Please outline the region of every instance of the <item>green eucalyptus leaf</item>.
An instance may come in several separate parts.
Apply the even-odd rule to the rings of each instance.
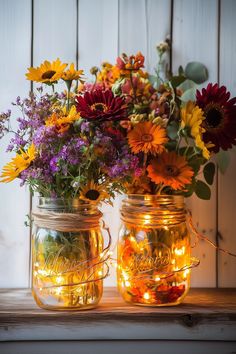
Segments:
[[[170,140],[165,144],[165,148],[169,151],[175,151],[176,149],[177,141],[175,140]]]
[[[179,86],[181,84],[186,80],[186,77],[182,75],[178,76],[173,76],[170,81],[173,88],[175,88]]]
[[[210,162],[206,164],[203,169],[203,174],[206,181],[209,185],[212,185],[214,180],[215,170],[215,164],[212,162]]]
[[[221,173],[224,174],[226,171],[229,165],[230,161],[230,154],[228,152],[221,149],[220,149],[219,153],[216,154],[216,160],[217,166],[218,166]]]
[[[182,66],[180,65],[178,69],[178,72],[179,76],[184,76],[184,70]]]
[[[148,78],[151,84],[154,85],[156,84],[158,79],[157,76],[153,75],[149,75]]]
[[[169,138],[173,140],[177,139],[178,135],[179,126],[177,122],[173,121],[169,124],[168,123],[166,130],[167,128],[167,134]]]
[[[195,189],[195,194],[201,199],[205,200],[209,200],[211,196],[211,191],[208,185],[202,181],[197,179]]]
[[[189,63],[188,63],[185,69],[185,76],[193,81],[198,84],[200,84],[204,82],[208,79],[208,72],[206,66],[199,62],[191,62]]]
[[[195,101],[196,97],[196,88],[191,88],[187,90],[182,94],[182,96],[180,98],[182,102]]]

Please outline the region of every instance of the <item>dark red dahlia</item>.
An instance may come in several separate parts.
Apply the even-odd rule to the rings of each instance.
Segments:
[[[77,110],[81,115],[82,118],[92,121],[116,121],[123,120],[127,119],[127,115],[126,106],[124,100],[120,97],[115,97],[113,93],[110,89],[108,90],[97,89],[89,92],[85,92],[84,96],[77,96],[76,99],[77,106]]]
[[[230,98],[230,92],[228,92],[225,86],[218,87],[218,84],[214,84],[210,83],[207,88],[203,88],[201,92],[197,90],[196,99],[197,105],[203,109],[205,118],[203,122],[203,127],[205,130],[203,137],[204,142],[207,143],[211,142],[214,146],[209,149],[215,153],[217,153],[221,147],[225,151],[233,147],[231,146],[236,144],[236,97],[231,99]]]

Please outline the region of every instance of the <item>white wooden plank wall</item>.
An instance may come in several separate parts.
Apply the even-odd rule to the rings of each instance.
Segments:
[[[209,71],[209,82],[217,82],[217,72],[218,64],[217,60],[218,38],[218,5],[217,0],[197,0],[193,1],[185,0],[178,0],[174,2],[173,35],[173,71],[177,72],[179,65],[185,66],[189,61],[199,61],[205,64]],[[213,242],[216,238],[216,190],[215,185],[212,188],[212,196],[210,201],[204,201],[194,196],[189,199],[187,204],[192,211],[195,223],[197,224],[200,231],[205,233]],[[192,272],[192,286],[202,286],[211,287],[215,285],[216,281],[215,257],[216,255],[215,249],[201,241],[196,249],[193,250],[194,255],[198,257],[201,261],[200,266]]]
[[[30,84],[25,79],[24,75],[26,67],[30,66],[31,30],[31,0],[25,0],[20,1],[11,0],[0,0],[0,41],[1,45],[0,66],[0,74],[1,78],[0,91],[0,112],[4,111],[9,107],[11,102],[15,100],[17,96],[25,97],[28,93],[30,89]],[[0,286],[5,287],[10,286],[15,287],[28,286],[29,250],[29,230],[24,226],[25,216],[29,211],[29,193],[23,188],[19,188],[19,182],[15,181],[10,184],[1,184],[0,189]],[[0,169],[10,159],[10,155],[5,153],[6,148],[8,144],[8,139],[4,139],[0,141]],[[16,118],[20,113],[18,110],[12,109]],[[12,128],[16,127],[16,124],[12,124]]]
[[[232,0],[73,0],[0,0],[0,42],[2,47],[0,59],[1,68],[0,107],[2,111],[9,107],[10,102],[18,95],[26,95],[31,85],[23,78],[26,68],[30,65],[31,51],[31,14],[32,4],[34,9],[33,24],[33,62],[35,66],[45,59],[51,60],[58,57],[65,62],[78,61],[79,67],[84,69],[87,77],[91,77],[89,70],[91,66],[98,65],[103,61],[114,62],[118,53],[126,52],[131,54],[141,50],[146,57],[147,69],[153,71],[157,58],[155,46],[172,32],[173,44],[172,67],[175,72],[180,64],[184,65],[189,61],[198,60],[206,64],[209,70],[209,81],[225,83],[235,96],[236,94],[236,74],[234,62],[236,58],[235,24],[236,2]],[[27,286],[29,279],[29,230],[23,226],[25,215],[29,210],[29,193],[18,187],[19,183],[15,182],[8,185],[0,185],[0,287],[14,287]],[[235,157],[232,153],[232,163],[226,174],[218,178],[218,189],[215,183],[212,189],[212,200],[207,202],[192,198],[188,202],[200,231],[204,232],[211,240],[216,241],[217,226],[223,237],[221,245],[236,251],[236,239],[234,235],[236,227],[234,217],[236,209],[234,181],[236,177]],[[217,266],[215,250],[204,243],[200,243],[193,253],[201,259],[201,266],[192,274],[192,285],[215,287],[219,281],[219,286],[236,286],[236,260],[219,254],[219,266]],[[121,197],[117,197],[113,209],[107,206],[103,208],[105,221],[109,224],[115,246],[119,225],[119,208]],[[10,158],[5,154],[6,138],[0,144],[0,169]],[[115,270],[112,269],[110,277],[105,281],[105,285],[115,285]],[[218,212],[216,209],[218,200]]]
[[[220,246],[236,253],[236,190],[235,186],[236,178],[236,149],[230,153],[231,162],[225,176],[219,175],[219,200],[218,198],[219,205],[218,214],[219,226],[219,230],[222,236],[222,240],[220,240]],[[221,3],[221,20],[220,43],[220,75],[219,79],[221,84],[225,84],[231,92],[233,96],[236,96],[236,69],[235,65],[236,57],[236,41],[233,34],[236,32],[236,23],[235,19],[236,11],[236,0],[226,0]],[[224,287],[236,287],[236,258],[229,257],[223,254],[219,254],[219,286]]]

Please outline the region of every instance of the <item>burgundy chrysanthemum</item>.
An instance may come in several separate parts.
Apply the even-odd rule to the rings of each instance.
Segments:
[[[84,96],[77,96],[76,99],[77,106],[77,110],[80,114],[82,118],[92,121],[116,121],[123,120],[127,119],[127,115],[126,106],[123,98],[119,97],[115,97],[111,90],[106,90],[99,89],[88,92],[84,92]]]
[[[229,100],[230,96],[230,92],[228,92],[225,86],[218,87],[218,84],[214,84],[210,83],[207,88],[203,88],[201,92],[197,90],[196,99],[197,105],[203,109],[205,118],[203,122],[203,128],[205,129],[205,133],[203,135],[203,139],[205,143],[211,142],[215,145],[209,149],[216,154],[221,147],[224,151],[232,148],[232,145],[236,145],[236,97]]]

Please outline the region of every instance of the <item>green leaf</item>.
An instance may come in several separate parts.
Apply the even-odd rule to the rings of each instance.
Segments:
[[[186,185],[186,191],[184,193],[184,197],[190,197],[193,193],[195,189],[196,185],[196,181],[195,178],[193,178],[192,183],[188,185]]]
[[[202,181],[197,179],[195,189],[195,194],[201,199],[205,200],[209,200],[211,196],[211,191],[208,185]]]
[[[149,75],[148,78],[151,84],[154,85],[156,84],[158,80],[157,76],[153,75]]]
[[[193,88],[197,89],[198,85],[193,81],[189,79],[187,79],[179,86],[179,90],[180,89],[185,92],[187,90]]]
[[[204,177],[206,181],[209,185],[212,185],[214,180],[215,170],[215,164],[212,162],[208,162],[210,163],[207,163],[204,167],[203,171]]]
[[[188,63],[185,69],[185,73],[186,77],[194,81],[195,83],[200,84],[204,82],[208,79],[208,72],[206,66],[199,62],[191,62],[189,63]]]
[[[218,166],[221,173],[224,174],[226,171],[229,165],[230,161],[230,154],[228,152],[221,149],[216,155],[216,160],[217,166]]]
[[[180,96],[181,101],[186,102],[191,101],[195,101],[196,97],[196,88],[193,88],[186,90],[181,97]]]
[[[179,76],[183,76],[184,74],[184,70],[182,66],[180,65],[178,69],[178,72]]]
[[[186,80],[186,77],[182,75],[180,76],[173,76],[170,81],[174,89],[175,88],[177,87]]]
[[[177,122],[173,121],[169,124],[168,125],[166,129],[167,129],[167,134],[169,138],[173,140],[177,139],[178,135],[179,126]]]

